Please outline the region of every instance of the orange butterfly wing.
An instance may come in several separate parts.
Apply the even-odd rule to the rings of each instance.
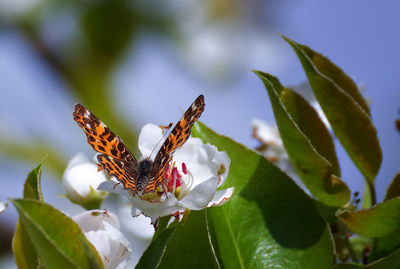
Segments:
[[[144,188],[143,193],[154,192],[160,183],[164,180],[164,176],[167,165],[171,162],[173,152],[183,145],[188,139],[191,133],[191,130],[195,122],[201,115],[205,107],[204,96],[200,94],[192,104],[187,110],[179,121],[175,126],[161,147],[156,156],[153,163],[151,173],[151,177]]]
[[[135,192],[137,191],[136,184],[136,177],[137,173],[135,168],[129,163],[126,163],[120,160],[114,158],[105,154],[100,154],[96,157],[100,163],[110,176],[114,176],[123,184],[125,189],[129,189]]]
[[[110,176],[114,176],[123,184],[125,188],[136,191],[136,187],[135,184],[137,176],[136,166],[137,162],[135,158],[125,145],[122,140],[111,131],[108,127],[86,108],[80,104],[76,104],[73,115],[74,119],[84,132],[86,134],[88,142],[94,150],[102,154],[98,155],[98,159],[103,168],[107,171]]]

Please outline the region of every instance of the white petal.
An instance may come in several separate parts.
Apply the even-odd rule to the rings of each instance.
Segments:
[[[229,173],[230,163],[231,161],[229,157],[225,151],[219,152],[221,151],[217,151],[212,161],[213,164],[216,169],[218,169],[217,174],[220,180],[218,186],[221,186],[225,181]]]
[[[93,210],[91,211],[86,211],[73,217],[74,221],[76,221],[83,231],[88,239],[95,247],[101,256],[106,268],[115,268],[126,259],[127,259],[130,253],[129,243],[119,230],[119,222],[116,216],[106,210]]]
[[[9,203],[5,202],[0,201],[0,214],[2,212],[7,208],[8,204]]]
[[[120,263],[119,263],[117,267],[114,268],[117,269],[125,269],[134,268],[138,262],[137,260],[134,264],[132,261],[130,256],[129,259],[124,260]]]
[[[108,234],[110,241],[111,250],[109,264],[108,268],[114,268],[123,260],[128,257],[130,252],[129,243],[128,241],[118,229],[108,223],[104,223],[105,230]]]
[[[118,217],[114,214],[105,210],[92,210],[90,211],[85,211],[81,213],[74,216],[73,219],[76,223],[77,222],[83,231],[86,232],[94,230],[103,229],[104,227],[104,222],[108,223],[118,229],[119,229],[120,225],[118,219]]]
[[[139,196],[131,196],[130,200],[132,201],[134,207],[141,210],[144,215],[151,218],[153,224],[160,217],[171,215],[177,211],[181,211],[185,208],[178,207],[177,204],[178,201],[174,195],[170,193],[167,197],[164,196],[162,200],[158,202],[150,202],[146,200],[142,200]]]
[[[62,183],[68,197],[77,200],[81,199],[89,194],[91,188],[96,189],[99,185],[99,184],[107,179],[103,172],[98,172],[97,166],[93,163],[85,161],[85,157],[78,153],[76,156],[72,158],[65,171],[63,177]]]
[[[214,196],[217,188],[219,179],[217,177],[213,177],[199,184],[188,194],[184,198],[178,202],[178,205],[189,209],[196,210],[200,210],[206,207],[207,205]]]
[[[109,237],[107,232],[102,230],[99,230],[95,231],[89,231],[84,233],[87,238],[93,245],[99,253],[104,263],[106,263],[106,258],[108,261],[111,251],[110,242]]]
[[[130,252],[129,245],[128,241],[123,237],[122,233],[111,225],[105,222],[105,229],[103,230],[90,231],[85,234],[89,241],[94,245],[96,249],[99,253],[103,261],[106,268],[115,268],[124,260],[128,257]]]
[[[311,104],[314,108],[318,114],[320,118],[325,125],[328,129],[330,131],[332,131],[331,125],[330,124],[319,103],[315,100],[310,102],[312,103]]]
[[[221,152],[214,146],[209,144],[205,144],[198,138],[190,138],[174,155],[174,159],[178,168],[180,168],[183,161],[185,163],[187,168],[193,177],[194,181],[194,186],[212,177],[218,176],[218,171],[224,170],[224,173],[220,175],[221,181],[221,185],[226,178],[229,171],[230,159],[225,152]]]
[[[136,217],[140,215],[141,213],[142,215],[142,211],[134,206],[133,204],[131,207],[131,217]]]
[[[140,135],[139,133],[138,147],[143,156],[148,157],[154,152],[156,153],[161,145],[162,145],[162,141],[161,141],[163,137],[161,128],[159,126],[152,124],[146,124],[141,130]]]
[[[208,203],[207,207],[218,206],[222,205],[223,204],[231,198],[234,192],[234,187],[232,187],[222,190],[218,190],[215,194],[211,201]]]
[[[151,223],[151,219],[142,215],[138,215],[132,218],[131,211],[131,207],[129,203],[125,203],[125,205],[121,206],[119,211],[119,215],[121,222],[122,226],[133,235],[137,238],[146,241],[150,242],[154,234],[154,227]]]
[[[89,162],[88,158],[81,152],[79,152],[73,156],[68,163],[67,170],[70,167],[80,164],[87,163]]]
[[[118,182],[111,180],[106,180],[102,182],[101,182],[97,188],[97,190],[110,192],[113,193],[124,195],[129,195],[126,189],[124,189],[123,185],[118,183]]]
[[[273,144],[284,147],[278,130],[275,126],[269,124],[262,120],[255,118],[251,120],[252,125],[256,135],[263,142],[267,144]]]

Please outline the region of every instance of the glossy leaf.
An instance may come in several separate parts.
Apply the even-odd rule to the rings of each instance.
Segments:
[[[40,259],[37,253],[35,248],[32,243],[26,230],[19,219],[16,226],[16,231],[13,238],[12,245],[13,252],[15,257],[18,268],[30,268],[35,269],[41,267]],[[41,177],[42,169],[45,157],[40,164],[34,169],[29,173],[24,185],[24,198],[30,199],[43,200],[41,188]]]
[[[41,264],[39,256],[38,256],[35,248],[31,241],[27,232],[22,224],[20,219],[19,219],[16,226],[16,231],[13,238],[12,245],[12,249],[15,257],[16,265],[20,268],[34,269],[41,268]]]
[[[397,250],[391,254],[377,261],[364,266],[360,264],[338,264],[332,267],[332,269],[398,269],[400,264],[400,250]]]
[[[359,264],[355,264],[355,263],[353,264],[337,264],[332,267],[332,269],[359,269],[364,268],[363,265]]]
[[[202,139],[204,143],[209,143],[216,146],[220,151],[226,151],[231,160],[229,175],[222,188],[235,186],[235,194],[226,204],[208,209],[210,233],[216,253],[223,268],[328,268],[333,262],[333,249],[330,235],[326,225],[310,198],[283,172],[264,158],[264,157],[224,136],[218,135],[201,123],[197,122],[192,131],[193,135]]]
[[[365,269],[398,269],[400,265],[400,249],[397,249],[397,250],[393,252],[387,256],[374,262],[369,264],[366,267],[365,265]]]
[[[170,219],[171,221],[172,216],[166,216],[159,218],[157,221],[157,223],[154,235],[152,239],[153,240],[158,237],[158,235],[162,233],[167,227],[171,228],[172,224],[170,224]],[[168,225],[169,224],[171,225]]]
[[[294,49],[302,64],[314,93],[332,128],[341,143],[353,161],[364,176],[368,181],[372,182],[375,178],[379,170],[382,159],[382,155],[378,139],[376,130],[369,115],[366,111],[366,106],[361,96],[356,89],[349,84],[343,71],[332,64],[327,58],[307,47],[285,37],[283,37]]]
[[[346,184],[332,174],[332,166],[324,157],[319,154],[313,146],[310,141],[300,129],[281,101],[279,94],[283,95],[287,92],[282,86],[277,78],[265,73],[258,71],[254,71],[264,83],[269,95],[275,117],[283,143],[292,163],[303,182],[313,195],[326,205],[333,206],[341,206],[348,202],[350,195],[350,191]]]
[[[331,164],[332,172],[335,176],[340,177],[340,172],[339,163],[337,158],[333,141],[329,131],[320,118],[316,110],[300,95],[294,91],[286,88],[278,93],[281,101],[288,113],[301,131],[310,141],[312,145],[320,155],[322,155]]]
[[[16,199],[12,201],[19,213],[20,220],[43,263],[46,268],[93,268],[94,264],[96,268],[104,268],[102,262],[95,249],[89,242],[77,224],[67,216],[53,207],[40,201],[27,199]],[[90,261],[89,257],[94,257]]]
[[[216,259],[213,249],[211,245],[206,216],[206,210],[200,211],[192,211],[187,219],[180,223],[176,223],[171,227],[167,228],[158,235],[145,252],[136,268],[219,268],[219,264]]]
[[[385,200],[389,200],[396,197],[400,196],[400,173],[397,173],[389,186],[386,193]]]
[[[139,269],[150,269],[157,268],[165,252],[168,243],[174,231],[174,228],[168,228],[159,233],[156,238],[152,241],[150,245],[143,254],[140,259],[136,267],[134,268]]]
[[[318,210],[320,214],[325,220],[326,221],[331,224],[337,221],[336,212],[338,211],[339,207],[331,206],[329,206],[317,200],[313,199],[314,204]]]
[[[342,211],[337,214],[338,218],[350,228],[355,233],[369,237],[382,237],[390,234],[400,228],[400,198],[395,198],[381,203],[369,209],[364,209],[357,211]]]
[[[44,162],[47,157],[47,155],[38,166],[29,173],[24,185],[24,189],[23,193],[24,193],[23,197],[26,199],[33,199],[43,201],[43,197],[41,187],[41,179],[42,169]]]
[[[377,239],[371,254],[369,258],[369,261],[374,261],[382,258],[388,255],[394,251],[398,249],[400,249],[400,228],[387,235]]]
[[[374,261],[382,258],[388,255],[394,251],[400,248],[400,226],[399,229],[391,233],[376,240],[376,243],[370,256],[370,261]],[[400,196],[400,172],[394,178],[391,183],[386,192],[385,201],[387,201],[396,197]]]
[[[160,268],[219,268],[219,266],[212,248],[208,231],[208,225],[206,219],[206,210],[199,211],[191,211],[187,220],[180,223],[175,226],[175,230],[166,248],[159,267]]]

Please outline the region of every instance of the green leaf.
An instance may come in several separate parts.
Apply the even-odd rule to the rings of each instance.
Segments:
[[[166,216],[159,218],[157,221],[157,227],[156,227],[154,235],[152,240],[153,240],[158,237],[158,235],[162,233],[164,230],[168,228],[168,225],[172,217],[170,216]],[[172,224],[169,226],[171,229]]]
[[[76,223],[67,216],[55,208],[38,200],[16,199],[12,201],[18,211],[20,216],[20,220],[43,263],[46,268],[93,268],[93,264],[97,268],[104,268],[100,257],[95,249],[86,238]],[[87,254],[90,250],[90,255]],[[89,260],[90,256],[93,259]]]
[[[20,220],[18,220],[15,233],[13,238],[12,245],[13,252],[15,257],[18,268],[30,268],[35,269],[41,267],[40,259],[37,253],[35,248],[32,243],[26,230]],[[30,199],[34,199],[42,201],[43,197],[40,184],[41,180],[42,167],[47,156],[43,158],[40,164],[29,173],[24,185],[24,198]]]
[[[358,269],[362,268],[367,269],[395,269],[399,268],[400,262],[400,251],[396,251],[396,252],[376,262],[364,266],[360,264],[337,264],[332,267],[332,269]]]
[[[371,254],[369,258],[369,261],[374,261],[382,258],[388,255],[394,251],[400,248],[400,228],[389,234],[389,235],[379,238],[378,238],[375,244]]]
[[[208,226],[206,218],[206,210],[199,211],[191,211],[189,216],[186,221],[176,224],[174,232],[166,248],[159,267],[157,268],[219,268],[215,255],[212,248],[208,231]]]
[[[32,243],[26,230],[22,224],[20,219],[19,219],[16,226],[16,231],[13,238],[12,244],[12,248],[18,268],[37,269],[42,267],[40,259],[33,244]]]
[[[337,264],[332,267],[332,269],[356,269],[363,268],[363,265],[359,264],[352,263],[354,264]]]
[[[365,269],[398,269],[400,265],[400,249],[397,249],[397,250],[393,252],[389,255],[372,263],[365,266]]]
[[[350,191],[346,184],[332,174],[332,166],[325,158],[318,153],[309,140],[294,121],[286,108],[282,103],[280,99],[279,94],[285,95],[286,90],[282,86],[277,78],[271,75],[258,71],[254,71],[264,83],[269,95],[275,117],[284,145],[293,165],[297,171],[300,177],[310,192],[322,202],[330,206],[341,206],[348,202],[350,195]]]
[[[337,221],[336,213],[339,209],[339,207],[331,206],[329,206],[317,200],[313,199],[314,204],[318,210],[320,214],[325,220],[326,221],[331,224]]]
[[[206,215],[206,210],[200,211],[192,211],[186,221],[184,221],[166,229],[159,234],[142,256],[136,268],[219,268],[210,240]]]
[[[152,241],[150,245],[143,254],[140,259],[136,267],[134,268],[139,269],[148,269],[157,268],[161,260],[161,259],[165,252],[165,250],[170,239],[174,231],[174,228],[168,228],[159,233],[156,238]]]
[[[374,261],[382,258],[388,255],[395,250],[400,249],[400,226],[397,230],[387,235],[377,239],[371,254],[369,258],[370,261]],[[385,201],[387,201],[400,196],[400,172],[394,178],[391,183],[386,192]]]
[[[213,245],[221,263],[221,267],[230,268],[329,268],[334,258],[331,237],[326,224],[319,214],[312,201],[288,176],[262,156],[224,136],[218,135],[198,121],[192,131],[193,135],[202,139],[204,143],[209,143],[216,146],[221,151],[225,151],[231,160],[228,178],[222,188],[235,186],[235,193],[231,199],[221,206],[208,209],[211,237],[215,237]]]
[[[400,173],[397,173],[389,186],[386,193],[385,200],[389,200],[398,196],[400,196]]]
[[[350,228],[355,233],[369,237],[382,237],[394,232],[395,231],[400,228],[400,198],[395,198],[381,203],[369,209],[364,209],[356,211],[347,211],[347,210],[337,213],[338,218]]]
[[[329,131],[320,118],[316,110],[300,95],[294,91],[286,88],[279,92],[278,92],[281,101],[288,113],[301,131],[309,140],[318,153],[328,160],[332,167],[332,172],[335,176],[340,177],[340,170],[338,161],[335,150],[334,143]]]
[[[38,200],[43,201],[43,197],[41,189],[41,177],[42,169],[45,159],[46,161],[47,156],[45,156],[38,166],[29,173],[24,185],[24,193],[23,197],[26,199],[34,199]]]
[[[382,159],[382,155],[378,139],[376,130],[368,113],[367,106],[355,86],[350,83],[351,79],[346,76],[344,72],[330,62],[327,58],[316,52],[306,46],[299,44],[289,38],[282,36],[294,49],[302,64],[314,93],[332,128],[341,143],[353,161],[364,176],[368,181],[372,182],[375,178],[379,170]]]

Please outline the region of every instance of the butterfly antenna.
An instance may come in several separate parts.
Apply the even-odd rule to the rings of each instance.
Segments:
[[[149,157],[151,158],[151,157],[155,151],[158,147],[162,140],[163,141],[164,141],[166,136],[168,135],[171,130],[171,128],[173,125],[172,121],[171,123],[170,121],[169,125],[165,126],[162,125],[158,126],[162,129],[163,135],[157,143],[153,149]]]

